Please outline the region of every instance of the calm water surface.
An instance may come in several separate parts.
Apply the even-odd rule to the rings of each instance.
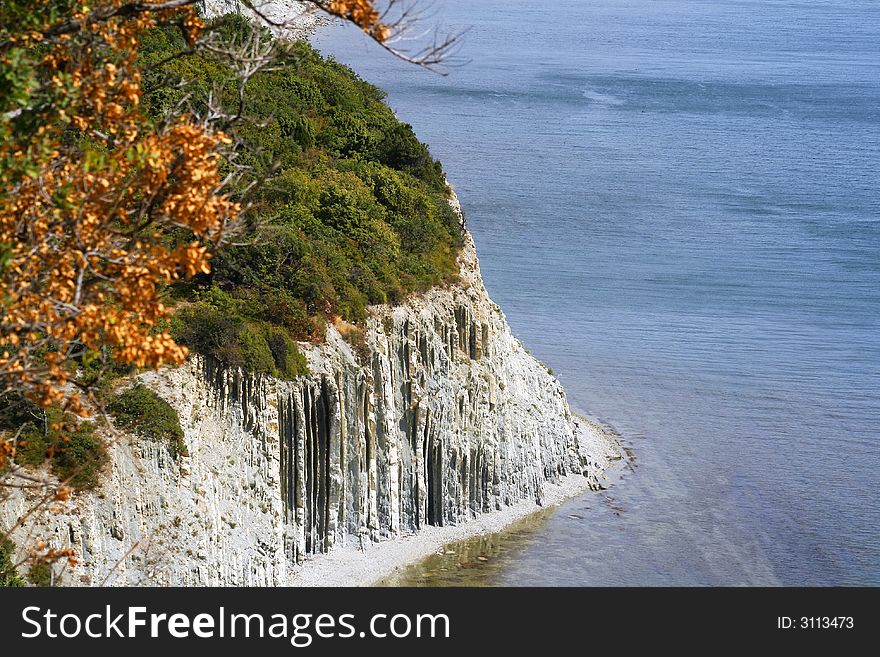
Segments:
[[[552,4],[509,0],[441,0],[432,21],[455,31],[470,26],[460,57],[471,61],[442,78],[396,62],[349,29],[331,28],[320,37],[319,46],[389,92],[389,102],[441,159],[457,190],[478,245],[487,286],[522,341],[562,379],[574,407],[613,424],[636,453],[631,468],[619,469],[609,490],[572,501],[528,526],[437,564],[421,566],[395,583],[422,584],[428,571],[433,584],[880,584],[880,398],[880,3],[874,1],[690,0],[555,0]]]

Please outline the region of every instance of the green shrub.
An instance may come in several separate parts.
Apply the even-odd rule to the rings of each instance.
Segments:
[[[7,587],[11,588],[23,587],[25,583],[23,578],[16,572],[14,559],[15,551],[15,544],[9,539],[0,542],[0,588]]]
[[[391,168],[410,173],[436,189],[442,188],[445,184],[445,178],[441,165],[431,157],[427,147],[418,140],[409,124],[398,123],[387,130],[379,147],[378,160]]]
[[[31,421],[22,426],[19,435],[19,440],[16,448],[15,461],[22,466],[39,467],[49,458],[49,451],[52,441],[42,428]]]
[[[275,370],[275,361],[264,331],[258,325],[247,323],[238,334],[237,344],[241,358],[240,365],[251,372],[273,374]]]
[[[275,327],[269,327],[267,331],[267,336],[266,340],[273,358],[277,374],[280,378],[291,379],[308,373],[308,366],[306,358],[301,352],[296,344],[285,331]]]
[[[101,471],[107,460],[107,455],[103,442],[94,432],[94,425],[82,421],[72,433],[67,434],[69,442],[63,443],[55,446],[52,456],[52,471],[62,480],[67,480],[72,487],[78,490],[92,489],[98,485]]]
[[[176,313],[172,321],[171,330],[173,337],[180,343],[197,352],[220,357],[220,353],[229,345],[235,343],[243,322],[240,318],[223,312],[206,302],[202,302],[183,308]]]
[[[148,439],[165,442],[173,457],[188,456],[178,413],[171,405],[151,390],[139,382],[116,396],[107,406],[108,410],[113,416],[118,428],[130,431]]]
[[[80,420],[71,414],[65,414],[57,409],[51,409],[44,414],[40,408],[41,418],[27,422],[13,429],[19,436],[16,448],[15,461],[21,466],[39,467],[48,462],[52,473],[78,490],[92,489],[99,483],[101,471],[108,459],[103,442],[95,433],[94,424]]]
[[[79,385],[90,387],[101,399],[111,391],[115,381],[122,377],[134,373],[137,369],[132,365],[119,363],[114,360],[112,347],[103,347],[101,352],[88,351],[74,361],[73,366],[76,370],[76,380]]]
[[[281,378],[289,379],[309,372],[306,362],[284,323],[296,323],[301,319],[303,325],[310,324],[308,315],[297,315],[297,306],[289,295],[280,294],[272,301],[266,301],[262,297],[252,298],[245,293],[244,298],[234,298],[219,291],[203,296],[222,307],[222,311],[206,300],[183,308],[174,316],[172,332],[176,340],[197,352],[209,355],[229,365],[240,367],[250,372],[268,374]],[[268,317],[272,310],[289,313],[286,317],[273,323],[259,320],[259,316]],[[311,334],[319,334],[318,326],[312,326]]]
[[[292,120],[280,121],[283,133],[287,136],[291,137],[304,149],[315,147],[315,130],[311,121],[308,117],[299,116]]]
[[[39,406],[16,393],[7,393],[0,396],[0,431],[15,431],[24,424],[38,422],[43,423],[44,417],[43,411]]]
[[[297,339],[318,342],[324,339],[326,323],[317,318],[309,313],[303,300],[295,297],[287,291],[280,291],[276,294],[268,294],[263,298],[263,302],[265,310],[264,319],[268,322],[287,329],[293,337]]]
[[[36,587],[48,587],[52,585],[52,567],[50,563],[43,561],[39,561],[32,564],[29,569],[27,577],[29,582]]]

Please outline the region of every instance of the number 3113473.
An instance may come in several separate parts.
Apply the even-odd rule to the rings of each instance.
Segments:
[[[777,627],[780,629],[851,629],[855,626],[853,617],[838,616],[834,617],[819,616],[811,617],[806,616],[798,618],[785,616],[780,616],[777,620]]]

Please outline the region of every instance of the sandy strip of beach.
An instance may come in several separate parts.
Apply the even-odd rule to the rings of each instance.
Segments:
[[[365,545],[363,550],[356,545],[336,546],[330,553],[312,556],[294,570],[289,582],[291,586],[315,587],[326,586],[369,586],[386,577],[395,571],[437,552],[447,544],[474,536],[498,532],[518,520],[590,490],[589,480],[582,475],[575,474],[560,478],[559,484],[545,483],[543,505],[538,505],[532,500],[524,500],[497,511],[483,514],[459,525],[440,527],[429,526],[416,533]]]

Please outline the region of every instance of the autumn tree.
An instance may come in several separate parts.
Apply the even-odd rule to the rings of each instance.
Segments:
[[[184,35],[190,54],[207,51],[236,60],[243,95],[248,78],[273,63],[273,52],[256,41],[231,50],[211,36],[196,11],[197,0],[5,0],[0,7],[0,374],[0,399],[40,416],[44,432],[55,436],[44,456],[63,450],[76,430],[77,416],[100,415],[100,404],[92,393],[92,384],[110,367],[154,368],[183,362],[188,350],[174,341],[165,325],[170,312],[163,295],[168,284],[209,271],[213,251],[238,230],[247,199],[236,163],[235,123],[244,119],[210,105],[200,113],[183,103],[165,117],[149,117],[142,107],[142,73],[136,53],[143,34],[157,26],[173,26]],[[455,39],[442,41],[411,54],[397,49],[392,43],[411,25],[412,11],[394,0],[305,0],[306,5],[355,24],[376,42],[403,58],[428,67],[440,62]],[[39,491],[38,506],[66,500],[75,472],[58,483],[33,477],[15,463],[16,451],[26,447],[19,431],[0,433],[0,485],[32,487]],[[41,545],[30,557],[33,563],[47,563],[73,555]],[[285,26],[263,15],[259,0],[240,1],[276,29]],[[0,543],[9,536],[0,529]]]
[[[163,285],[209,269],[210,252],[237,216],[239,206],[227,196],[218,166],[229,140],[222,132],[184,115],[162,122],[147,121],[140,110],[140,74],[136,62],[138,40],[145,30],[162,23],[175,23],[194,44],[199,38],[202,24],[192,7],[157,11],[125,12],[123,3],[91,9],[85,3],[44,0],[36,2],[4,2],[0,11],[0,279],[0,394],[7,403],[33,404],[42,409],[59,408],[45,434],[58,437],[46,446],[46,458],[65,448],[77,426],[76,416],[89,414],[81,394],[88,387],[76,374],[82,367],[96,361],[151,367],[181,362],[187,354],[160,325],[168,312],[161,300]],[[27,474],[9,460],[26,445],[20,429],[0,442],[1,483],[42,489],[40,502],[63,501],[70,491],[66,480],[59,487]],[[36,556],[48,563],[63,555],[48,550]]]
[[[224,195],[229,181],[221,179],[217,166],[228,137],[207,122],[197,123],[185,114],[159,126],[145,119],[140,109],[140,74],[135,61],[139,35],[156,24],[177,24],[194,48],[210,46],[199,38],[204,24],[194,11],[195,0],[114,1],[90,9],[90,3],[60,0],[5,3],[0,10],[3,88],[0,98],[0,181],[0,263],[5,295],[0,333],[0,394],[23,392],[45,406],[61,401],[72,374],[68,362],[110,350],[117,361],[143,367],[180,362],[186,354],[165,332],[154,330],[167,312],[159,298],[161,284],[208,269],[209,246],[217,244],[238,207]],[[387,43],[410,17],[404,9],[392,24],[383,20],[398,3],[391,0],[383,13],[372,0],[307,0],[307,4],[354,23],[379,43]],[[170,243],[171,227],[192,235],[191,241]],[[260,16],[260,2],[241,1]],[[421,62],[432,63],[439,53]]]

